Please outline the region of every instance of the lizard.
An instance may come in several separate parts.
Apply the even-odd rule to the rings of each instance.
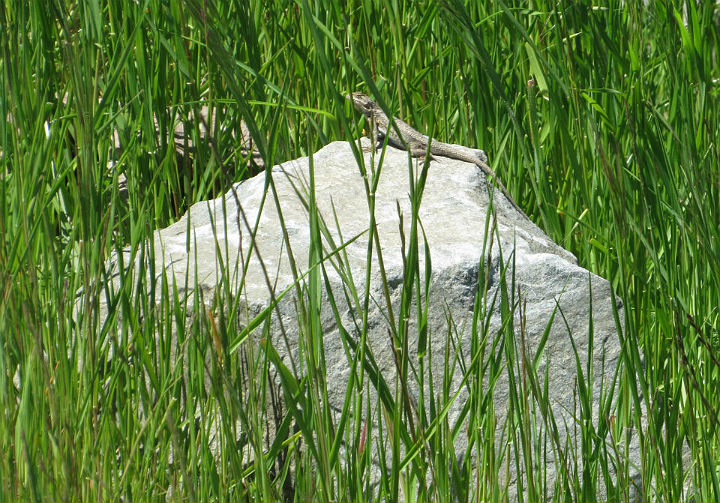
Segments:
[[[494,179],[505,196],[512,205],[516,209],[529,220],[529,218],[513,199],[509,192],[489,165],[487,155],[483,150],[466,147],[461,145],[445,143],[431,138],[417,131],[403,121],[396,118],[392,119],[393,125],[385,112],[367,95],[361,92],[356,92],[347,96],[357,110],[363,114],[371,125],[375,149],[381,148],[386,137],[390,146],[407,150],[413,157],[425,157],[430,142],[430,158],[433,159],[437,156],[446,157],[474,164],[478,166],[485,174],[490,176]]]

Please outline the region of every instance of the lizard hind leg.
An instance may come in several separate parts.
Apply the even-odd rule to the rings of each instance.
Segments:
[[[428,153],[426,149],[421,147],[414,147],[409,150],[409,151],[412,157],[421,158],[425,158]],[[433,155],[429,155],[430,159],[434,159]]]

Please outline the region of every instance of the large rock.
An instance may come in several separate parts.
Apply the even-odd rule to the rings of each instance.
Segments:
[[[520,357],[523,346],[531,359],[540,347],[538,377],[548,377],[549,401],[561,436],[559,446],[568,446],[565,425],[573,432],[573,414],[577,414],[576,353],[585,370],[590,330],[593,334],[593,410],[597,422],[599,380],[611,381],[620,353],[608,282],[578,266],[574,256],[551,241],[537,226],[515,211],[499,190],[492,191],[496,218],[487,218],[491,197],[486,176],[476,165],[441,157],[430,163],[419,214],[422,225],[419,250],[421,297],[425,301],[424,281],[426,254],[422,237],[426,240],[432,266],[427,313],[433,375],[438,383],[443,375],[443,357],[446,347],[460,349],[467,365],[471,359],[472,319],[476,293],[481,292],[489,324],[486,351],[500,354],[502,363],[514,351],[513,370],[520,379],[524,365]],[[308,211],[309,157],[274,166],[272,176],[289,244],[285,242],[275,198],[267,189],[266,173],[238,184],[221,199],[195,204],[181,221],[156,233],[157,268],[172,272],[178,285],[199,285],[207,293],[205,300],[210,303],[219,281],[218,252],[236,282],[245,324],[271,302],[270,287],[276,296],[296,280],[287,254],[290,248],[300,273],[307,271],[310,241]],[[328,284],[340,311],[338,320],[327,302],[321,310],[329,399],[335,408],[342,405],[352,363],[341,338],[339,324],[354,337],[362,306],[368,263],[369,210],[365,183],[349,143],[334,142],[312,155],[317,206],[328,234],[323,238],[324,256],[342,244],[357,238],[325,263]],[[393,391],[397,372],[388,313],[391,308],[396,321],[405,274],[403,252],[409,248],[411,213],[409,176],[418,176],[423,161],[410,160],[404,151],[387,148],[375,197],[375,214],[388,291],[384,292],[376,248],[372,247],[367,343],[383,376]],[[279,304],[274,316],[283,325],[289,344],[280,338],[279,329],[271,334],[275,347],[287,363],[298,355],[298,312],[292,288]],[[499,443],[510,398],[506,368],[502,370],[493,392]],[[469,394],[459,365],[454,368],[452,391],[460,390],[448,413],[451,426],[457,420]],[[408,322],[409,353],[417,362],[418,325],[414,317]],[[503,322],[514,327],[515,345],[512,352],[502,345],[488,346],[504,339]],[[351,272],[361,305],[347,306],[347,271]],[[379,161],[380,153],[371,153],[369,140],[361,140],[366,168]],[[500,290],[505,284],[512,320],[503,319]],[[515,465],[509,453],[510,497],[515,498]],[[554,480],[553,454],[548,454],[547,481]],[[461,454],[467,441],[461,433],[456,443]],[[408,382],[414,400],[418,397],[418,384]],[[486,282],[478,288],[478,278],[484,273]],[[547,338],[542,337],[555,313]],[[331,262],[337,265],[342,258],[341,275]],[[243,281],[240,271],[249,264]],[[254,250],[250,250],[255,224]],[[534,419],[542,429],[541,415]],[[557,446],[548,440],[548,449]],[[500,279],[507,266],[505,281]]]

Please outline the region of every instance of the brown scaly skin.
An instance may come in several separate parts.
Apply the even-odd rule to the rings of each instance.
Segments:
[[[522,209],[518,206],[497,176],[487,163],[487,157],[484,151],[477,149],[473,149],[460,145],[444,143],[429,137],[417,131],[400,119],[393,118],[391,126],[390,120],[383,110],[366,94],[357,91],[346,98],[353,103],[355,108],[365,116],[373,130],[372,136],[375,143],[375,148],[381,148],[387,136],[389,146],[409,151],[414,157],[425,157],[429,142],[431,158],[435,156],[446,157],[474,164],[494,179],[509,202],[524,216],[529,219]]]

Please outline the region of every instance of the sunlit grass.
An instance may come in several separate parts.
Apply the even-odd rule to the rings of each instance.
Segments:
[[[328,410],[318,311],[325,267],[344,268],[341,248],[330,260],[320,245],[326,224],[316,213],[312,189],[307,195],[313,245],[308,275],[297,270],[304,379],[281,363],[270,345],[240,344],[240,351],[227,351],[244,333],[236,277],[226,277],[213,307],[187,315],[183,285],[146,281],[145,270],[123,277],[110,288],[105,260],[127,245],[135,258],[160,252],[143,245],[154,230],[176,221],[192,203],[218,195],[258,170],[239,153],[240,122],[244,120],[267,166],[313,152],[333,139],[356,139],[361,128],[342,95],[355,89],[370,92],[410,123],[440,139],[485,149],[495,170],[523,209],[552,239],[576,255],[581,265],[609,280],[624,304],[623,367],[616,392],[619,408],[612,410],[614,430],[583,431],[598,449],[568,453],[597,468],[596,477],[564,472],[556,484],[534,470],[522,484],[528,499],[593,499],[604,483],[610,499],[627,501],[631,485],[623,459],[622,436],[632,429],[642,440],[641,489],[646,499],[716,501],[720,496],[717,473],[720,297],[720,199],[718,27],[720,12],[714,2],[601,2],[594,5],[553,3],[415,2],[236,2],[143,0],[131,3],[90,0],[82,2],[4,2],[0,11],[0,277],[0,500],[399,500],[499,500],[506,495],[498,476],[503,467],[496,449],[494,404],[484,399],[481,383],[495,372],[516,373],[518,368],[487,367],[481,348],[502,338],[514,344],[513,314],[505,299],[485,299],[481,270],[471,336],[478,360],[470,366],[467,417],[478,426],[469,439],[473,455],[454,465],[453,427],[441,412],[454,393],[448,375],[432,375],[435,396],[422,398],[419,413],[376,373],[366,346],[369,282],[346,274],[346,296],[353,303],[358,340],[341,330],[353,369],[343,412]],[[390,336],[399,348],[400,381],[411,379],[407,318],[422,319],[426,288],[417,255],[424,244],[416,223],[419,195],[413,201],[403,298],[389,319]],[[516,380],[515,428],[504,438],[528,463],[537,461],[530,446],[545,439],[518,437],[521,427],[538,418],[544,375]],[[223,125],[211,141],[203,140],[198,121],[188,120],[207,104]],[[263,428],[279,394],[285,401],[275,443],[267,445]],[[484,322],[489,302],[500,303],[506,325],[501,333],[491,333]],[[194,147],[191,157],[179,158],[171,134],[180,121]],[[255,320],[260,340],[280,330],[269,316]],[[366,189],[372,242],[375,175],[368,172]],[[447,351],[430,358],[457,366],[450,332]],[[387,469],[374,485],[371,459],[378,456]],[[371,244],[367,258],[377,263],[383,250]],[[127,198],[117,187],[118,174],[127,176]],[[100,317],[99,301],[107,300],[111,316]],[[368,403],[369,389],[375,389],[380,401]],[[206,302],[195,291],[192,305]],[[640,403],[649,413],[641,422]]]

